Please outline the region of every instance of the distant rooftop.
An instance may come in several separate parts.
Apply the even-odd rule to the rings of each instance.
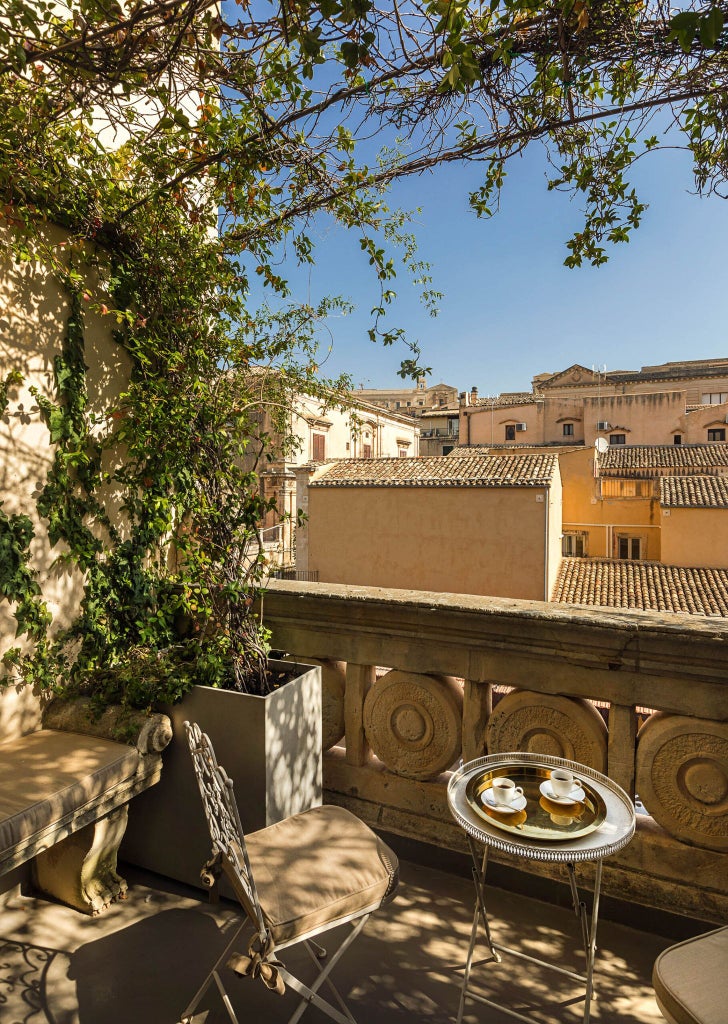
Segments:
[[[448,458],[474,454],[488,455],[494,452],[503,453],[514,450],[539,448],[547,450],[556,449],[573,449],[586,447],[583,443],[568,441],[557,441],[553,442],[507,443],[477,444],[459,444],[448,454]]]
[[[549,485],[557,468],[556,455],[536,454],[505,456],[471,455],[464,456],[401,458],[360,459],[341,460],[324,467],[310,482],[311,487],[345,486],[424,487],[458,486],[463,487],[543,487]]]
[[[694,568],[665,565],[657,562],[580,558],[564,558],[562,563],[551,600],[559,603],[716,616],[728,617],[728,568]]]
[[[691,469],[728,467],[728,445],[720,442],[689,445],[628,445],[612,446],[599,457],[599,471],[611,476],[619,472],[641,470],[666,469]]]
[[[728,508],[728,477],[722,476],[668,476],[660,478],[660,503],[663,507],[682,508],[709,508],[724,509]]]
[[[543,396],[535,394],[531,392],[522,392],[518,393],[506,393],[496,396],[487,396],[479,397],[471,404],[479,407],[494,408],[499,408],[530,404],[543,401]]]

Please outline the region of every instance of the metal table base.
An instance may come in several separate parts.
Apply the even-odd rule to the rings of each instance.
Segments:
[[[585,984],[585,1001],[583,1024],[589,1024],[591,1001],[594,995],[593,974],[596,955],[596,939],[602,871],[602,860],[596,861],[594,900],[590,919],[584,901],[579,899],[574,863],[567,862],[567,867],[574,911],[580,922],[586,962],[586,973],[582,975],[500,944],[493,941],[486,907],[485,884],[489,847],[484,844],[482,860],[479,856],[475,841],[467,835],[472,861],[472,872],[476,896],[476,902],[456,1024],[461,1024],[467,998],[483,1003],[527,1024],[542,1024],[533,1018],[503,1006],[477,993],[468,992],[473,957],[481,923],[487,945],[495,962],[502,963],[501,952],[546,968]]]
[[[475,947],[481,929],[493,961],[500,964],[503,953],[558,973],[585,986],[584,1024],[589,1024],[594,987],[594,969],[603,859],[619,852],[632,838],[635,828],[634,805],[624,790],[606,776],[590,767],[552,756],[517,751],[484,756],[459,767],[448,782],[448,804],[451,812],[466,834],[471,855],[476,901],[456,1024],[462,1024],[466,999],[473,999],[527,1024],[538,1024],[533,1018],[469,990]],[[585,972],[581,974],[494,942],[486,907],[485,880],[490,848],[503,854],[566,865],[574,911],[578,920],[585,957]],[[537,802],[540,776],[547,777],[554,768],[565,768],[571,771],[593,795],[593,803],[601,804],[602,814],[593,818],[594,826],[571,835],[558,832],[551,837],[543,834],[544,824],[535,810],[530,830],[520,830],[521,822],[508,828],[482,813],[475,801],[481,793],[479,779],[487,784],[494,776],[520,773],[528,800]],[[575,865],[584,861],[595,864],[595,886],[591,915],[578,893]],[[563,822],[553,822],[561,829]]]

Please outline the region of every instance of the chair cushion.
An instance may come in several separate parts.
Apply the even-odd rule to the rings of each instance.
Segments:
[[[398,882],[398,860],[386,844],[366,825],[345,809],[329,805],[305,811],[252,834],[245,840],[263,915],[277,946],[348,916],[376,910],[394,891]]]
[[[44,729],[0,745],[0,857],[23,841],[80,809],[118,783],[134,775],[139,763],[139,754],[135,748],[106,739],[69,732]]]
[[[653,984],[660,1009],[673,1024],[725,1024],[728,1019],[728,926],[690,939],[666,949],[656,960],[653,971]]]

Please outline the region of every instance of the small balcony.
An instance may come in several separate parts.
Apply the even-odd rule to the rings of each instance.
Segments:
[[[657,1024],[661,1019],[653,995],[650,970],[659,952],[681,938],[708,930],[728,917],[726,805],[728,801],[728,708],[725,654],[728,626],[717,620],[583,609],[459,595],[393,591],[281,580],[270,582],[263,611],[276,647],[324,666],[325,800],[347,807],[382,833],[402,858],[402,885],[394,902],[373,916],[360,940],[336,970],[336,982],[360,1023],[454,1022],[475,900],[464,835],[448,813],[446,787],[452,765],[487,753],[518,749],[569,757],[603,771],[639,802],[638,828],[632,843],[604,864],[593,1024]],[[130,897],[95,919],[11,889],[3,898],[0,937],[0,1018],[24,1024],[174,1024],[232,929],[238,912],[232,902],[209,906],[201,892],[129,868]],[[496,942],[582,973],[585,959],[561,866],[495,856],[489,872],[488,905]],[[581,1021],[584,989],[566,976],[511,961],[496,966],[479,944],[472,985],[492,1001],[545,1023]],[[258,981],[228,979],[241,1021],[285,1022],[296,1004],[294,995],[272,996]],[[506,1024],[508,1015],[468,1002],[465,1023]],[[214,989],[208,995],[195,1021],[220,1024],[228,1019]],[[587,894],[594,875],[586,863],[576,872]],[[324,1016],[310,1008],[304,1021],[323,1024]]]

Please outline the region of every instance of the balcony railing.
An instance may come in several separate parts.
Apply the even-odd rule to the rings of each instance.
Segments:
[[[448,814],[445,791],[449,768],[462,759],[511,750],[528,750],[564,756],[603,771],[644,804],[634,842],[605,865],[604,891],[627,901],[718,922],[728,917],[728,674],[726,670],[728,623],[705,618],[562,607],[541,603],[455,595],[275,581],[266,593],[264,613],[275,646],[324,664],[325,787],[328,800],[348,807],[378,828],[451,849],[465,849],[465,838]],[[493,705],[494,686],[514,688]]]
[[[433,438],[437,437],[457,439],[459,436],[459,428],[431,428],[422,430],[420,434],[421,438]]]

